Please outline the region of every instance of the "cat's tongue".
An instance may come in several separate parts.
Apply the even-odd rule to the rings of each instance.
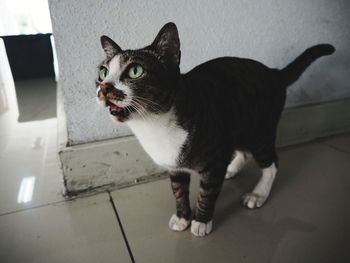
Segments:
[[[112,103],[110,103],[109,108],[110,108],[110,112],[113,113],[119,112],[123,109],[121,108],[116,105]]]
[[[112,111],[118,111],[119,107],[117,105],[113,104],[111,104],[110,109]]]

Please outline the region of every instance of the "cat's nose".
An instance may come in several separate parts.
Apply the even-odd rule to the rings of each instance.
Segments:
[[[110,83],[103,83],[100,85],[100,89],[103,95],[106,97],[108,93],[112,91],[113,89],[113,85]]]
[[[120,101],[124,99],[126,95],[125,94],[124,92],[116,88],[113,84],[109,83],[104,83],[100,85],[100,89],[104,97],[105,97],[108,99],[114,100],[118,100]]]

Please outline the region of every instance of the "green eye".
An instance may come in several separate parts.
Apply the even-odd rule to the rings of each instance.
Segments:
[[[101,67],[100,71],[99,72],[99,79],[102,81],[107,77],[108,73],[108,69],[105,67]]]
[[[143,68],[139,65],[135,65],[130,68],[128,73],[130,78],[133,79],[139,78],[143,73],[144,72]]]

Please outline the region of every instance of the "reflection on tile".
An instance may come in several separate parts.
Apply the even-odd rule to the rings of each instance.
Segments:
[[[0,215],[23,209],[63,200],[62,194],[63,188],[62,176],[57,157],[57,120],[54,118],[38,121],[34,121],[22,123],[18,122],[19,113],[16,92],[6,54],[2,40],[0,38],[0,85],[2,106],[2,110],[0,114]],[[47,116],[47,109],[55,110],[56,106],[55,93],[56,85],[53,80],[43,79],[37,80],[25,81],[18,83],[19,98],[22,110],[22,115],[27,117],[23,119],[29,120],[28,115],[33,119],[42,119]],[[44,90],[49,88],[49,92]]]
[[[0,114],[5,112],[6,110],[7,112],[8,106],[7,98],[4,85],[0,85]],[[1,75],[0,77],[0,82],[1,80]]]
[[[0,40],[0,114],[3,113],[8,110],[9,99],[11,103],[12,98],[8,98],[7,95],[7,90],[9,86],[13,86],[13,80],[11,71],[10,66],[8,60],[7,54],[3,39],[1,37]]]
[[[2,214],[63,200],[63,179],[59,164],[57,153],[57,119],[42,120],[44,121],[20,123],[14,125],[11,133],[6,136],[0,136],[0,141],[6,138],[6,142],[2,143],[7,145],[0,150],[0,214]],[[31,188],[33,186],[31,200],[29,198]],[[24,195],[20,196],[21,190]],[[18,199],[22,199],[20,203]]]
[[[181,233],[172,232],[168,228],[168,221],[175,210],[175,205],[168,180],[160,181],[115,191],[113,194],[123,225],[136,260],[142,262],[340,262],[348,254],[347,246],[350,242],[350,228],[348,223],[350,219],[350,212],[343,208],[348,207],[348,192],[347,187],[350,183],[348,172],[350,168],[350,155],[316,144],[310,144],[301,147],[280,151],[280,169],[270,199],[262,209],[250,210],[241,206],[239,196],[252,189],[258,178],[258,170],[252,165],[244,170],[236,178],[226,181],[218,202],[214,222],[214,231],[207,238],[196,238],[188,230]],[[192,178],[191,198],[193,207],[198,189],[198,178]]]
[[[56,262],[60,263],[65,262],[131,262],[121,233],[119,229],[115,215],[109,201],[107,194],[101,194],[96,196],[80,199],[28,210],[6,215],[0,216],[0,262]]]
[[[11,71],[10,66],[8,62],[7,56],[4,44],[2,39],[0,37],[0,91],[1,100],[0,119],[0,152],[7,144],[7,138],[11,132],[13,127],[17,121],[18,113],[17,101],[14,84]]]
[[[21,114],[20,119],[24,120],[41,119],[54,116],[56,105],[55,94],[56,84],[53,79],[46,79],[25,81],[17,83],[17,89],[19,96],[16,96],[15,88],[3,43],[0,38],[0,85],[2,106],[2,110],[0,114],[0,215],[23,209],[63,200],[62,194],[63,188],[62,175],[59,166],[57,151],[57,120],[54,118],[38,121],[33,121],[21,123],[18,122],[19,115],[18,104],[21,106]],[[7,105],[3,105],[5,101]]]
[[[44,79],[38,79],[22,81],[16,81],[15,84],[17,99],[19,114],[18,118],[18,122],[24,122],[41,120],[56,117],[56,83],[54,79]]]
[[[26,203],[31,201],[32,199],[34,189],[35,181],[35,177],[33,176],[29,176],[31,177],[24,177],[21,182],[17,197],[17,203]]]

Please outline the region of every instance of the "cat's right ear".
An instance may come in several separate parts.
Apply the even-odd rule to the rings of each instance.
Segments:
[[[156,52],[160,59],[162,61],[168,64],[179,66],[181,54],[180,49],[180,42],[177,28],[175,24],[171,22],[169,22],[162,27],[158,34],[153,42],[150,47]]]
[[[121,52],[122,50],[112,39],[107,36],[103,35],[100,39],[102,47],[106,54],[108,60],[109,59],[113,57],[117,54]]]

